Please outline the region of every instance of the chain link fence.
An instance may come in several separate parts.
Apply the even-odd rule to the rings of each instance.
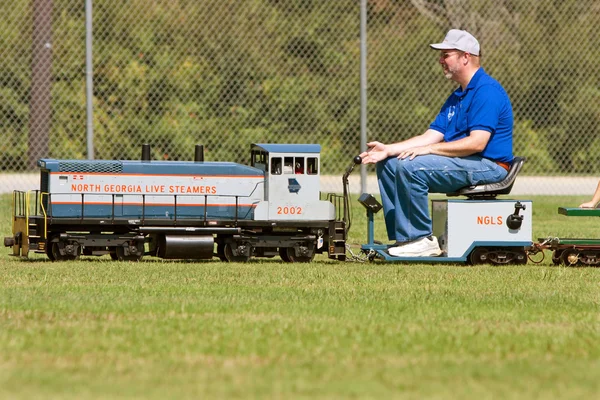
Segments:
[[[194,144],[204,144],[207,160],[247,162],[251,142],[321,143],[324,174],[339,176],[360,147],[360,0],[93,0],[93,146],[95,159],[139,159],[141,143],[151,143],[155,159],[192,160]],[[512,100],[515,114],[515,154],[528,157],[523,176],[590,176],[600,171],[600,53],[597,30],[600,25],[600,0],[368,0],[368,140],[395,142],[424,132],[455,85],[444,78],[435,52],[427,44],[441,41],[449,27],[470,30],[481,42],[484,68],[504,85]],[[24,181],[22,173],[33,173],[38,158],[88,159],[86,141],[86,41],[85,0],[1,0],[0,7],[3,22],[0,32],[0,170],[5,177],[0,185],[7,190]]]

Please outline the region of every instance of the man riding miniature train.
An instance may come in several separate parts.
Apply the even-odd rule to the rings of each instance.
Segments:
[[[389,254],[396,257],[440,256],[442,252],[436,237],[432,235],[432,223],[428,210],[428,193],[450,193],[467,186],[498,182],[505,178],[513,160],[512,149],[513,117],[512,108],[508,95],[501,85],[484,71],[480,64],[481,53],[479,43],[469,32],[453,29],[447,33],[443,42],[429,46],[440,51],[439,62],[446,78],[454,81],[460,85],[449,97],[427,131],[420,135],[398,143],[386,144],[375,141],[367,144],[369,150],[360,154],[363,164],[376,164],[379,187],[383,205],[385,221],[389,240],[395,241],[395,245],[388,249]]]

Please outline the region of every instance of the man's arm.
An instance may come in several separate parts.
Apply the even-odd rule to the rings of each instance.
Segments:
[[[478,153],[484,150],[490,138],[491,133],[483,130],[475,130],[470,132],[469,136],[462,139],[450,142],[441,142],[433,143],[417,147],[405,149],[398,153],[398,158],[404,159],[409,156],[411,160],[420,155],[432,154],[450,157],[463,157]]]
[[[421,135],[410,138],[404,141],[387,145],[379,142],[371,142],[367,143],[369,150],[360,154],[363,164],[367,164],[376,163],[389,157],[397,156],[409,149],[424,147],[440,143],[443,139],[443,134],[437,131],[429,129]]]

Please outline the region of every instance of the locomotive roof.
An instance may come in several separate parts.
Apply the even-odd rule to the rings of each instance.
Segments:
[[[78,173],[113,173],[118,174],[122,173],[137,174],[156,174],[161,175],[170,174],[174,175],[207,174],[222,174],[246,176],[262,175],[264,172],[254,167],[232,162],[205,162],[183,161],[166,161],[162,160],[152,161],[130,160],[69,160],[39,159],[38,166],[51,172]]]
[[[286,144],[260,143],[258,144],[253,144],[252,149],[258,148],[263,150],[267,152],[280,153],[320,153],[321,149],[321,144]]]

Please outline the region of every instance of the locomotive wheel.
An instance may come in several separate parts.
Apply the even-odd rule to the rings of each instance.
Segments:
[[[289,247],[287,248],[280,249],[280,256],[282,249],[285,254],[285,259],[282,255],[282,259],[287,262],[296,263],[306,263],[311,262],[314,258],[314,251],[311,256],[297,256],[293,247]]]
[[[78,259],[81,252],[81,247],[77,246],[76,254],[74,255],[61,255],[60,252],[60,246],[58,242],[53,242],[51,248],[52,257],[49,256],[51,260],[56,261],[71,261],[76,260]]]
[[[51,261],[56,261],[56,258],[54,257],[53,248],[53,243],[52,243],[48,241],[46,244],[45,250],[46,254]]]
[[[143,258],[144,252],[144,242],[137,242],[136,244],[138,252],[137,254],[133,254],[125,255],[125,246],[116,246],[115,251],[117,260],[122,261],[139,261]],[[112,253],[111,256],[112,258]]]
[[[227,243],[225,244],[224,245],[224,254],[226,261],[231,262],[245,262],[249,261],[250,257],[251,256],[241,255],[234,255],[233,249],[231,243]]]
[[[280,248],[279,249],[279,254],[282,261],[287,262],[292,262],[288,256],[287,248],[282,248],[284,247]]]
[[[115,250],[111,248],[109,251],[109,254],[112,260],[116,261],[118,260],[118,256],[117,255],[116,250]]]
[[[574,249],[568,249],[563,251],[560,258],[564,265],[569,267],[574,266],[581,265],[581,263],[579,259],[579,251],[578,251]]]
[[[222,261],[228,261],[228,260],[225,254],[225,244],[223,243],[218,243],[217,246],[217,254],[218,258]]]

